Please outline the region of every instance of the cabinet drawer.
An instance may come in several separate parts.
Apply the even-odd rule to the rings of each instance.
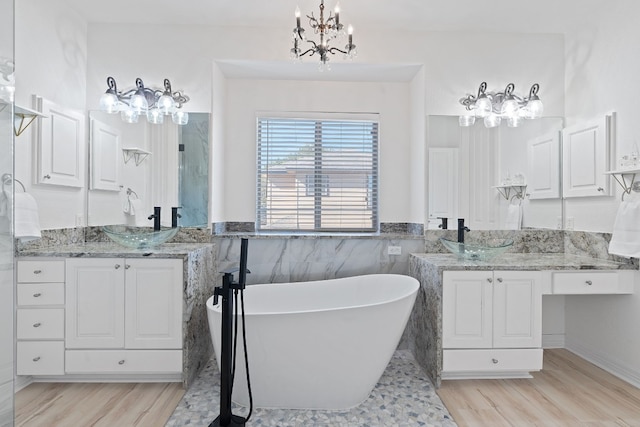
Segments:
[[[542,369],[542,363],[543,349],[481,349],[479,350],[443,350],[443,372],[476,372],[480,371],[487,372],[516,371],[536,371]]]
[[[607,272],[598,272],[592,271],[590,272],[557,272],[552,274],[552,288],[554,294],[610,294],[621,293],[620,273],[611,271]]]
[[[39,341],[22,341],[17,343],[17,358],[16,363],[17,375],[64,375],[64,341],[51,341],[47,342]]]
[[[140,373],[144,374],[151,373],[182,373],[182,350],[67,350],[66,355],[66,372],[70,374],[127,373],[127,374]]]
[[[17,314],[17,337],[19,340],[24,339],[64,339],[64,309],[38,309],[18,309]]]
[[[65,301],[64,294],[64,283],[17,283],[17,302],[18,306],[60,305],[64,305]]]
[[[64,260],[49,261],[45,260],[32,260],[34,261],[19,260],[17,263],[17,282],[29,282],[33,283],[38,282],[64,282],[65,278],[65,265]]]

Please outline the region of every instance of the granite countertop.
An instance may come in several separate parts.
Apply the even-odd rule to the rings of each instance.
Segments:
[[[504,254],[488,261],[475,261],[460,259],[455,255],[450,254],[414,253],[410,255],[435,266],[439,271],[450,270],[633,270],[637,268],[632,264],[621,263],[608,260],[558,253],[516,253]]]
[[[18,253],[19,257],[86,257],[127,257],[131,258],[135,257],[156,258],[183,258],[190,253],[204,248],[213,246],[213,243],[166,243],[149,248],[141,249],[136,249],[122,246],[112,242],[92,242],[83,244],[65,245],[23,250]]]
[[[285,239],[289,240],[298,239],[368,239],[413,240],[420,240],[426,237],[422,234],[394,233],[338,233],[334,232],[330,233],[299,233],[277,232],[224,232],[226,233],[213,234],[212,238],[229,239],[237,239],[241,238],[254,239]]]

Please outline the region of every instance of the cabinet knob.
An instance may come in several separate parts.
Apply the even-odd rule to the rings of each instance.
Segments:
[[[115,264],[114,268],[117,269],[119,269],[121,267],[120,264]]]
[[[592,285],[592,281],[591,280],[587,280],[585,283],[590,286]]]
[[[48,174],[44,176],[43,179],[51,179],[51,176]]]
[[[124,358],[123,360],[118,361],[119,366],[120,365],[123,365],[125,362]]]
[[[598,187],[597,190],[599,192],[604,192],[604,189],[602,187]]]
[[[40,360],[40,356],[38,356],[32,359],[34,363],[35,362],[38,362]]]
[[[130,267],[130,265],[129,264],[125,264],[125,269],[129,269]]]
[[[493,279],[491,278],[487,278],[487,281],[490,283],[492,283]]]
[[[36,274],[41,274],[42,272],[42,270],[34,270],[33,273]]]
[[[500,283],[502,283],[503,279],[501,278],[497,278],[497,281]]]
[[[32,295],[34,296],[32,297],[37,298],[41,296],[41,293],[36,293]]]
[[[497,364],[499,363],[498,359],[492,358],[492,360],[491,360],[493,364]]]
[[[33,327],[36,328],[40,327],[41,326],[41,322],[38,322],[34,324]]]

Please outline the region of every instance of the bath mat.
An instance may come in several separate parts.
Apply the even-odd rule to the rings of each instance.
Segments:
[[[431,382],[417,365],[409,351],[402,350],[396,352],[380,380],[366,401],[354,409],[337,411],[273,409],[255,409],[246,426],[309,427],[384,427],[393,426],[404,427],[417,426],[450,427],[456,424],[438,396]],[[215,360],[211,359],[187,392],[168,421],[165,427],[207,427],[219,413],[219,374]],[[248,410],[238,406],[233,409],[233,415],[245,416]]]

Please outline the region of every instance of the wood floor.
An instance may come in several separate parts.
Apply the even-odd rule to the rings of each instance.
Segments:
[[[181,383],[34,383],[17,392],[15,402],[15,427],[22,427],[134,427],[163,427],[184,394]]]
[[[459,426],[501,427],[506,426],[522,427],[533,426],[543,427],[560,426],[577,427],[640,426],[640,390],[622,381],[567,351],[545,350],[543,371],[534,374],[534,379],[500,380],[466,380],[444,381],[438,393]],[[143,426],[148,427],[163,427],[184,393],[180,384],[56,384],[34,383],[16,394],[16,426],[21,427],[115,427]]]
[[[545,350],[543,370],[534,374],[534,379],[498,380],[454,380],[444,381],[438,393],[459,427],[472,426],[489,426],[493,427],[510,426],[524,427],[529,426],[596,426],[600,427],[615,426],[640,426],[640,390],[617,378],[564,349]]]

